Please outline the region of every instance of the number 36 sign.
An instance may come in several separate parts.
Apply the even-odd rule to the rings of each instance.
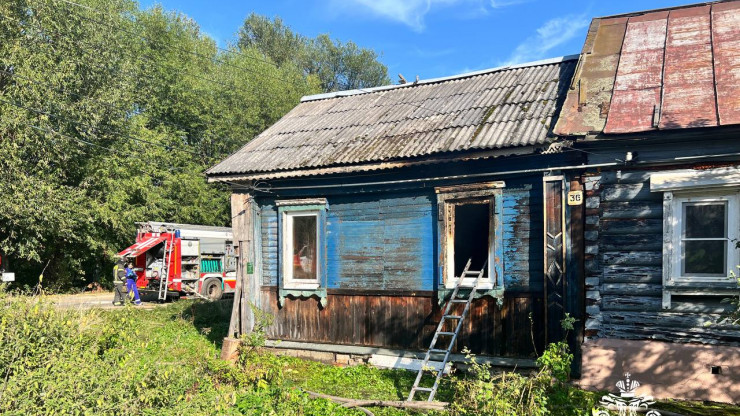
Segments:
[[[581,205],[583,202],[583,191],[579,190],[580,191],[569,191],[567,194],[567,204],[570,206]]]

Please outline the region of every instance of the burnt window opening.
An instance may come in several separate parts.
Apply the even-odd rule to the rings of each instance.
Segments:
[[[502,296],[504,287],[503,268],[503,256],[494,254],[503,250],[503,231],[502,214],[503,210],[502,189],[506,184],[499,181],[441,187],[435,188],[438,206],[440,270],[442,274],[440,283],[444,284],[444,290],[450,290],[458,285],[459,278],[469,259],[471,259],[470,271],[483,272],[481,281],[476,281],[475,276],[468,274],[464,279],[463,286],[477,285],[480,290],[495,290],[495,296]]]
[[[468,260],[473,259],[469,270],[476,271],[483,269],[489,254],[489,242],[491,218],[490,205],[486,200],[479,203],[474,203],[455,205],[454,244],[454,276],[460,276],[463,272]],[[488,277],[488,267],[485,267],[483,277]]]

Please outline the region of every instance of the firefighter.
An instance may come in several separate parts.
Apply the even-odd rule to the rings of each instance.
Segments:
[[[125,298],[127,292],[125,286],[126,282],[125,267],[123,259],[119,259],[113,269],[114,296],[113,305],[118,306],[123,306]]]
[[[137,286],[136,284],[137,276],[133,269],[133,265],[130,263],[128,263],[125,269],[126,283],[126,287],[128,291],[130,301],[133,300],[135,305],[140,305],[141,302]]]

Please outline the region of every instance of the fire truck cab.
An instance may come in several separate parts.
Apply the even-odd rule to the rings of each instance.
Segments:
[[[227,294],[234,292],[236,280],[236,259],[231,228],[156,222],[137,223],[138,229],[135,244],[117,254],[123,261],[132,263],[137,276],[137,287],[144,293],[156,292],[159,300],[164,300],[168,297],[176,297],[196,294],[216,300]]]

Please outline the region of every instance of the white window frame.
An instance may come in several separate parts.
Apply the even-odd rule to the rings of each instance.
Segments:
[[[282,290],[291,291],[309,291],[325,290],[325,274],[326,266],[325,259],[326,241],[327,237],[325,227],[326,220],[327,202],[326,198],[316,198],[312,199],[280,200],[275,202],[278,209],[279,235],[280,246],[279,253],[279,288],[281,292],[281,298],[284,296]],[[316,216],[316,279],[294,279],[293,274],[293,256],[292,252],[293,240],[293,219],[300,216]]]
[[[726,277],[683,277],[679,274],[681,269],[680,256],[680,242],[683,216],[682,205],[689,198],[696,200],[703,198],[707,199],[728,198],[728,264],[727,272],[736,271],[740,256],[733,240],[740,237],[740,173],[740,165],[707,169],[687,169],[658,171],[650,176],[650,191],[663,193],[663,249],[662,270],[663,274],[662,301],[662,309],[671,309],[671,295],[727,295],[736,292],[735,283]]]
[[[664,247],[670,249],[670,262],[671,266],[668,284],[684,282],[698,283],[709,282],[726,282],[730,272],[735,270],[740,261],[735,243],[740,237],[739,223],[740,205],[740,199],[737,192],[728,193],[724,192],[720,193],[708,191],[710,192],[673,193],[671,200],[671,244]],[[725,276],[684,275],[683,271],[684,267],[682,256],[683,236],[685,228],[683,222],[684,212],[683,207],[684,203],[692,203],[695,202],[701,203],[726,202],[727,251],[726,255]]]
[[[313,290],[319,288],[323,271],[320,259],[323,258],[323,242],[321,241],[320,224],[320,210],[302,210],[300,211],[286,211],[282,213],[283,217],[282,226],[283,245],[281,250],[282,256],[283,276],[285,289]],[[294,217],[316,217],[316,279],[295,279],[293,275],[293,231]]]

